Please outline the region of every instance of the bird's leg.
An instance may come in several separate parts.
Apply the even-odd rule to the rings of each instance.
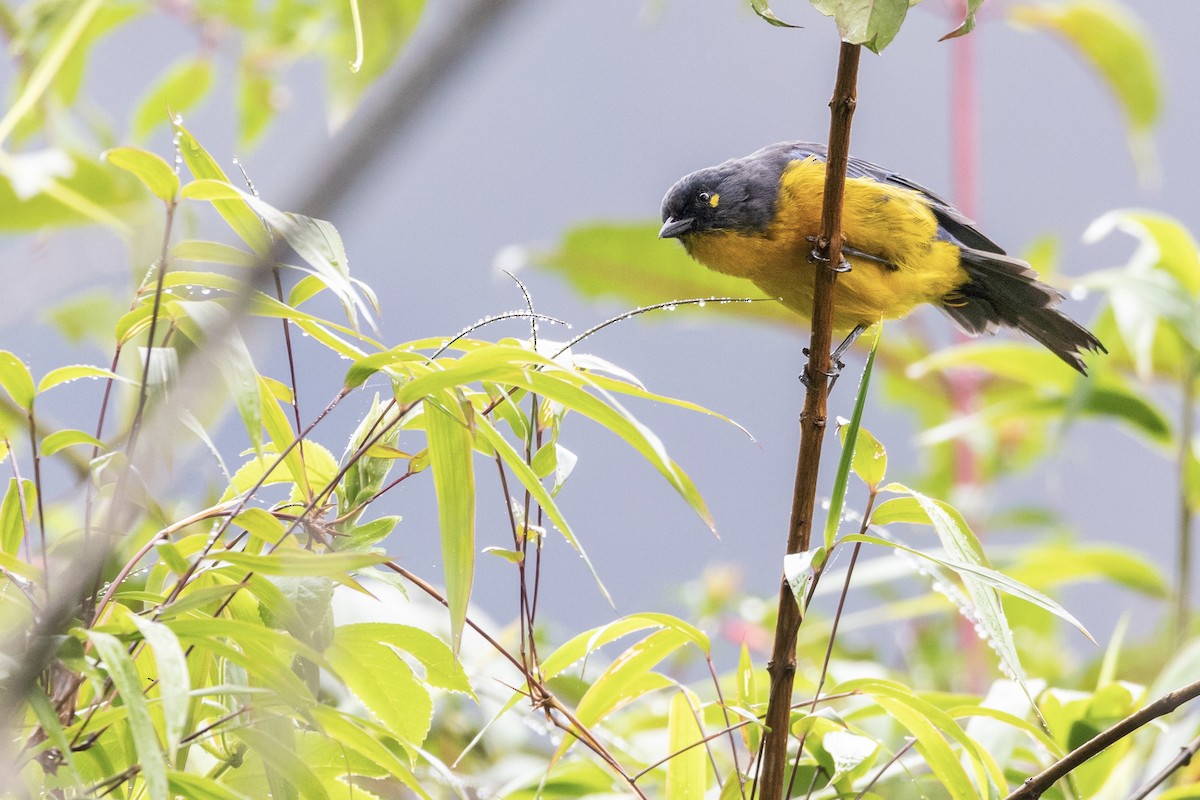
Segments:
[[[811,263],[823,263],[828,264],[830,260],[820,252],[824,249],[819,245],[819,241],[818,237],[812,236],[807,236],[806,240],[815,244],[810,252],[809,259]],[[833,267],[834,271],[838,273],[845,273],[851,271],[851,264],[842,256],[837,267]]]
[[[823,374],[830,380],[829,388],[831,391],[844,367],[841,357],[867,329],[867,325],[859,324],[851,331],[830,355],[831,369]],[[807,390],[815,388],[812,383],[806,368],[799,378]],[[810,356],[810,349],[806,347],[802,351],[805,356]]]
[[[847,255],[876,263],[890,271],[896,271],[900,269],[894,264],[879,256],[843,244],[842,251],[843,256]],[[819,248],[814,247],[809,260],[816,261],[828,261],[820,255]],[[839,272],[849,271],[850,266],[843,257],[843,262]],[[807,235],[806,240],[814,244],[818,241],[818,237]]]

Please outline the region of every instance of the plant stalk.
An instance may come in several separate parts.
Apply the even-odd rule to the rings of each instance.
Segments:
[[[1196,394],[1195,390],[1197,381],[1200,376],[1200,365],[1193,363],[1185,371],[1182,387],[1181,413],[1177,467],[1179,488],[1178,503],[1176,605],[1173,626],[1177,643],[1182,643],[1188,636],[1190,621],[1191,588],[1193,511],[1189,496],[1189,468],[1192,444],[1195,433]]]
[[[831,118],[822,214],[822,234],[817,246],[824,260],[815,265],[814,302],[809,357],[805,368],[807,392],[800,420],[801,436],[786,553],[805,552],[810,546],[822,444],[826,426],[832,332],[833,295],[842,248],[842,206],[849,153],[850,126],[856,103],[856,87],[861,45],[841,43],[837,76],[830,104]],[[785,576],[781,581],[779,607],[772,657],[768,665],[771,684],[758,789],[761,800],[781,800],[785,783],[791,702],[796,664],[796,641],[801,618],[799,608]]]

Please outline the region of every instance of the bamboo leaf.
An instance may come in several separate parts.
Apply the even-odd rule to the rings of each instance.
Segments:
[[[204,557],[211,560],[229,563],[263,574],[298,577],[312,577],[321,576],[335,578],[343,577],[355,571],[387,560],[386,554],[346,551],[332,551],[317,553],[295,547],[283,547],[268,555],[262,555],[219,549]]]
[[[862,45],[878,55],[894,39],[904,21],[909,6],[910,0],[835,0],[810,0],[815,8],[824,15],[834,18],[843,42]]]
[[[66,429],[53,432],[44,437],[39,447],[42,457],[49,457],[67,447],[83,444],[99,448],[102,452],[105,448],[104,443],[84,431],[72,429]]]
[[[838,430],[842,441],[842,453],[836,473],[827,514],[824,536],[824,544],[826,551],[831,548],[836,537],[845,504],[845,494],[851,469],[854,463],[858,436],[875,357],[879,344],[882,325],[876,325],[874,340],[861,377],[852,416],[848,423]],[[874,485],[868,482],[873,492]]]
[[[448,606],[451,619],[452,648],[456,653],[459,649],[473,581],[475,552],[475,521],[476,507],[472,436],[457,400],[448,393],[446,404],[426,402],[425,420],[438,512]]]
[[[121,697],[128,712],[127,719],[148,797],[152,800],[168,800],[168,785],[166,773],[166,763],[142,689],[137,670],[121,642],[115,636],[95,630],[87,630],[86,634],[104,665],[107,674]]]
[[[212,84],[213,71],[211,59],[202,58],[185,58],[168,68],[139,104],[132,123],[133,134],[139,140],[143,140],[159,126],[170,122],[170,115],[184,113],[196,107],[208,92]]]
[[[8,351],[0,351],[0,385],[20,408],[26,411],[31,410],[36,392],[32,375],[28,368],[16,355]]]
[[[673,695],[669,709],[667,728],[669,753],[678,753],[667,762],[666,796],[675,800],[704,800],[707,786],[707,765],[705,747],[697,744],[704,735],[697,722],[698,699],[693,697],[685,688]],[[679,753],[685,747],[690,748]]]
[[[387,646],[362,635],[363,629],[352,626],[343,626],[335,629],[334,642],[324,653],[334,671],[361,702],[390,732],[402,741],[420,746],[429,731],[434,703],[428,691],[415,676],[408,664]]]
[[[155,153],[137,148],[127,147],[110,148],[102,154],[102,158],[115,166],[132,174],[140,180],[154,195],[168,204],[173,202],[179,189],[179,177],[167,162]]]
[[[158,688],[165,726],[166,752],[173,758],[179,747],[188,721],[190,682],[185,654],[176,636],[167,626],[130,613],[127,617],[137,628],[154,653],[157,670]]]

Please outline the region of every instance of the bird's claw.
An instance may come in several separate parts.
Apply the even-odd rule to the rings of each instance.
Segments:
[[[809,260],[813,263],[819,263],[830,264],[830,259],[823,254],[823,247],[817,245],[810,251]],[[840,274],[851,271],[852,265],[844,257],[840,257],[838,266],[832,268],[834,271]],[[806,240],[814,244],[818,243],[818,238],[813,236],[806,236]]]

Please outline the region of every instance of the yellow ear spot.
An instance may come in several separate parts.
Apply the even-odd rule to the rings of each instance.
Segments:
[[[720,196],[716,193],[713,193],[709,201],[709,205],[715,209],[718,205]]]

